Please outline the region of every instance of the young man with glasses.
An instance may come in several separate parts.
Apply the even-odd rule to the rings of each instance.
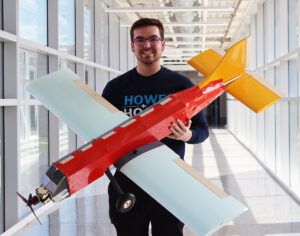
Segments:
[[[137,67],[110,81],[106,86],[102,95],[116,107],[131,117],[135,116],[140,112],[168,95],[188,88],[193,86],[192,82],[187,78],[160,65],[160,61],[161,55],[165,48],[164,33],[163,25],[159,20],[146,18],[142,18],[133,24],[130,31],[131,37],[131,49],[137,59]],[[109,213],[111,221],[114,225],[117,231],[118,236],[148,236],[149,224],[151,222],[153,236],[183,236],[183,223],[170,213],[128,178],[117,170],[115,176],[124,192],[129,192],[134,194],[136,198],[135,206],[128,213],[119,213],[116,208],[116,202],[118,198],[118,194],[111,183],[108,188],[110,209]],[[175,152],[183,159],[185,150],[185,143],[196,144],[204,141],[208,136],[208,129],[204,113],[201,112],[190,120],[186,126],[179,120],[171,125],[170,130],[172,133],[161,141]]]

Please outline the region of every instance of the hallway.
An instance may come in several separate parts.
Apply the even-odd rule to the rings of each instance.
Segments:
[[[293,236],[300,235],[300,206],[275,182],[261,166],[247,149],[236,140],[234,136],[225,129],[211,129],[210,136],[203,144],[193,145],[188,145],[186,152],[186,161],[201,172],[209,179],[219,186],[226,192],[233,196],[249,207],[249,211],[245,213],[234,221],[217,231],[213,236],[237,235],[246,236],[255,236],[270,235],[274,236],[285,235]],[[76,198],[71,198],[58,209],[42,220],[42,228],[35,220],[33,226],[29,226],[17,235],[48,235],[55,236],[62,235],[95,236],[93,235],[106,236],[116,236],[115,231],[108,217],[108,198],[106,191],[108,180],[104,177],[77,194]],[[184,236],[192,236],[196,235],[188,227],[184,227]]]

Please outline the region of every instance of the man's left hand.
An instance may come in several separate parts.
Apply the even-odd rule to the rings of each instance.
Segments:
[[[177,119],[177,124],[176,122],[171,124],[170,130],[172,133],[168,136],[167,137],[172,139],[179,140],[186,142],[187,142],[191,139],[192,135],[192,131],[190,130],[191,124],[192,123],[190,119],[186,127],[181,120]]]

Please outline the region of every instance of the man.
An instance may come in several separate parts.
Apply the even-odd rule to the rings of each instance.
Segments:
[[[131,49],[137,59],[137,67],[114,79],[107,84],[103,92],[103,96],[115,106],[122,111],[131,117],[135,116],[141,111],[168,95],[186,89],[194,85],[188,78],[165,68],[160,65],[160,57],[165,48],[164,33],[163,26],[159,20],[154,19],[142,18],[133,24],[130,31],[131,37]],[[165,209],[140,188],[124,175],[117,170],[115,176],[124,192],[128,192],[133,193],[136,197],[136,203],[131,211],[124,213],[119,213],[115,208],[118,195],[110,183],[108,189],[110,210],[109,210],[111,221],[116,228],[118,236],[144,236],[148,235],[149,223],[151,222],[153,236],[179,236],[183,235],[183,223]],[[208,136],[208,128],[204,114],[201,112],[191,119],[186,126],[179,120],[170,127],[171,134],[166,138],[160,140],[174,151],[183,159],[185,150],[185,142],[193,144],[203,142]]]

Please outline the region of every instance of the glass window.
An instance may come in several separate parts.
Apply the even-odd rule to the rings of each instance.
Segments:
[[[3,30],[3,19],[2,21],[3,15],[3,10],[2,12],[3,6],[3,0],[0,0],[0,29]]]
[[[258,53],[258,29],[257,31],[258,26],[257,21],[258,23],[257,15],[256,13],[255,18],[255,37],[256,47],[256,51],[255,55],[256,59],[255,58],[256,63],[255,68],[259,67],[258,66],[258,55],[257,57]]]
[[[0,43],[0,99],[4,98],[3,89],[4,89],[3,84],[3,62],[4,64],[3,55],[4,55],[3,53],[4,49],[3,50],[4,46],[4,45],[1,41]]]
[[[107,7],[102,1],[101,6],[100,14],[101,20],[100,18],[101,24],[100,30],[101,50],[101,54],[100,63],[104,65],[109,65],[109,55],[108,51],[109,47],[109,16],[107,12],[105,12],[105,10]]]
[[[39,185],[39,180],[45,173],[47,169],[49,164],[48,151],[48,110],[41,105],[25,105],[20,107],[20,154],[18,163],[19,167],[19,172],[18,177],[19,181],[18,191],[24,195],[24,196],[28,196],[30,192],[32,193]],[[30,210],[24,203],[21,199],[18,199],[19,218],[22,218],[30,213]]]
[[[263,29],[264,27],[263,33],[264,49],[264,64],[267,64],[268,58],[268,31],[267,33],[268,29],[268,9],[266,3],[266,2],[262,5],[263,7]]]
[[[70,54],[75,55],[75,5],[74,0],[60,0],[58,1],[59,29],[58,44],[59,50]]]
[[[91,67],[86,66],[85,69],[85,82],[88,86],[94,90],[95,90],[96,87],[95,82],[95,69]]]
[[[290,101],[292,102],[289,102],[289,132],[290,138],[289,136],[290,144],[289,142],[290,160],[290,174],[291,188],[299,194],[300,194],[300,158],[299,141],[300,143],[299,134],[299,125],[298,120],[299,118],[297,117],[299,113],[299,102],[294,101]]]
[[[298,92],[298,60],[294,59],[296,60],[291,60],[288,62],[288,66],[289,76],[288,75],[289,80],[288,83],[289,87],[288,91],[289,95],[289,97],[297,97],[299,93]]]
[[[19,0],[19,33],[20,37],[30,40],[43,45],[47,45],[47,0]]]
[[[275,0],[274,5],[275,14],[274,15],[274,38],[275,54],[275,58],[278,58],[279,56],[279,44],[280,46],[279,39],[279,24],[280,8],[280,0]]]
[[[65,156],[70,153],[76,149],[76,134],[70,129],[68,127],[63,121],[59,120],[59,158],[61,158]]]
[[[296,17],[297,15],[296,24],[296,30],[298,44],[297,42],[298,48],[300,45],[300,0],[296,0]]]
[[[35,80],[44,75],[47,74],[48,70],[48,58],[46,55],[40,54],[26,50],[22,49],[20,49],[19,55],[20,75],[21,85],[19,86],[20,88],[20,98],[23,99],[33,99],[33,97],[26,91],[26,87],[30,81]]]
[[[94,8],[94,0],[84,0],[84,59],[91,60],[89,61],[94,61]]]
[[[110,63],[110,67],[111,67],[118,70],[120,69],[120,20],[118,16],[110,14],[109,17],[109,24],[110,30],[109,41],[109,45]]]
[[[297,13],[297,6],[299,10],[299,0],[289,0],[288,3],[288,22],[289,42],[289,51],[292,51],[296,49],[300,44],[298,43],[299,41],[299,22],[298,17],[299,11]]]
[[[76,134],[70,129],[67,126],[62,120],[59,120],[59,158],[60,158],[68,154],[76,149]],[[75,63],[72,63],[68,61],[59,59],[59,69],[65,68],[66,69],[67,68],[75,72]]]
[[[102,78],[97,80],[96,81],[96,89],[97,93],[102,94],[103,90],[108,82],[109,82],[110,74],[110,73],[106,71],[102,71],[101,69],[99,76],[99,78]]]
[[[3,193],[3,188],[4,184],[3,177],[3,134],[3,107],[0,107],[0,232],[3,232],[4,228],[3,221],[4,223],[4,218],[3,220],[4,214]],[[3,98],[3,53],[3,43],[0,43],[0,98]],[[2,0],[0,3],[1,4],[2,4]]]
[[[275,105],[275,169],[276,175],[279,175],[280,169],[280,161],[281,157],[280,152],[280,140],[281,134],[280,136],[281,131],[280,120],[280,102],[277,102]],[[280,81],[279,70],[279,66],[275,67],[274,75],[275,85],[278,88],[280,88]]]
[[[3,170],[3,149],[3,107],[1,107],[0,110],[0,210],[0,232],[3,232],[4,228],[3,221],[4,223],[4,207],[3,196],[4,192],[3,185],[4,187]]]
[[[19,168],[19,172],[18,176],[19,182],[18,191],[26,196],[36,188],[39,186],[39,179],[43,176],[49,165],[48,150],[48,110],[41,105],[23,105],[19,107],[20,120],[19,118],[20,126],[20,136],[19,140],[20,150],[20,154],[18,162]],[[28,82],[36,79],[48,73],[47,66],[47,56],[22,49],[20,49],[19,56],[19,64],[21,81],[19,94],[21,99],[25,99],[30,98],[29,93],[25,92],[25,87]],[[18,201],[19,217],[22,218],[30,213],[30,209],[19,199]]]
[[[59,69],[69,69],[73,71],[75,74],[76,69],[76,65],[75,63],[60,59],[59,60],[59,67],[58,65]]]
[[[299,137],[299,126],[298,119],[297,115],[299,114],[299,102],[295,101],[291,101],[289,104],[289,133],[290,137],[289,138],[290,142],[289,144],[290,160],[290,164],[291,188],[299,193],[300,183],[300,166]],[[289,74],[289,97],[299,97],[298,84],[298,60],[292,60],[288,62]]]

